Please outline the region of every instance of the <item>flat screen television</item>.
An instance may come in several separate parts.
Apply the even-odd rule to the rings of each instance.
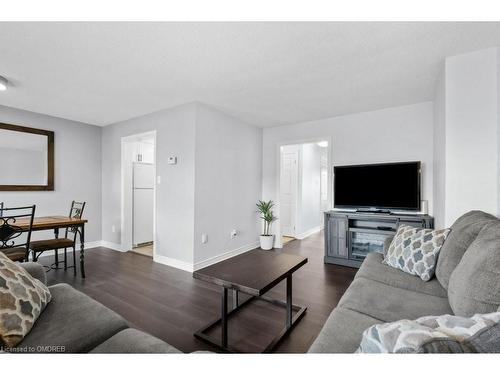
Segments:
[[[334,166],[334,207],[339,208],[389,210],[407,210],[416,211],[420,210],[421,195],[420,190],[420,162],[399,162],[399,163],[341,166]]]

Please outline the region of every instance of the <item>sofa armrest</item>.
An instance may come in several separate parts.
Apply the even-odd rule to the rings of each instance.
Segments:
[[[20,263],[20,266],[24,268],[31,276],[41,281],[47,286],[47,282],[45,270],[43,266],[37,263],[33,262],[26,262],[24,263]]]
[[[384,240],[383,248],[383,252],[384,258],[387,253],[388,250],[391,243],[394,238],[394,235],[392,235],[388,237]]]

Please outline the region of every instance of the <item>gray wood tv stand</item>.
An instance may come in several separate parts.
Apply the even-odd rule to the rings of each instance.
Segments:
[[[341,265],[359,268],[362,262],[368,253],[376,251],[383,252],[383,244],[386,238],[395,234],[398,226],[402,224],[409,225],[420,228],[433,228],[433,219],[430,215],[416,214],[399,214],[344,211],[333,210],[324,213],[325,224],[324,228],[325,242],[325,251],[324,262]]]

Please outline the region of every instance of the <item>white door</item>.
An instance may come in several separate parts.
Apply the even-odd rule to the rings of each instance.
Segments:
[[[298,146],[284,146],[282,150],[281,157],[280,186],[280,219],[282,235],[294,237],[296,234],[295,228],[296,224],[297,194],[298,186]]]

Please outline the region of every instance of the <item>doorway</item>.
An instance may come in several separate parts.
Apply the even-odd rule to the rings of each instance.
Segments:
[[[123,251],[130,251],[153,258],[155,252],[156,216],[156,132],[147,132],[122,138],[122,229],[121,234]]]
[[[325,140],[285,145],[280,146],[279,199],[280,240],[283,245],[296,239],[303,239],[323,229],[323,213],[329,209],[329,175],[328,171],[329,151],[329,141]]]

